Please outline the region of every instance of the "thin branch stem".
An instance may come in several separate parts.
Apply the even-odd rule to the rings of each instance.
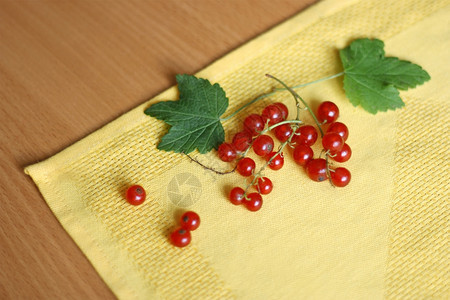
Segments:
[[[329,164],[329,152],[328,150],[325,154],[326,166],[326,172],[330,183],[332,187],[336,187],[335,186],[332,181],[331,176]]]
[[[297,99],[301,101],[313,118],[321,134],[321,136],[322,138],[324,134],[320,124],[316,117],[314,113],[304,99],[296,93],[293,89],[289,87],[282,81],[272,75],[268,74],[266,74],[266,76],[275,80],[285,87],[285,89],[289,91],[294,97],[296,100],[297,102]],[[298,120],[299,110],[299,109],[297,111],[297,118]],[[297,105],[298,109],[300,107]]]
[[[271,92],[264,94],[261,95],[247,103],[242,106],[228,116],[224,118],[221,118],[220,121],[226,121],[230,119],[236,115],[247,107],[251,105],[257,101],[261,99],[269,97],[277,93],[276,91],[272,92]]]
[[[345,75],[345,72],[342,72],[329,76],[315,80],[307,83],[301,84],[291,87],[291,89],[296,89],[304,87],[317,83],[328,80]],[[287,89],[285,88],[278,88],[274,90],[277,91],[282,91]]]
[[[193,162],[194,162],[206,169],[215,172],[216,174],[223,175],[224,175],[232,173],[236,170],[237,164],[232,170],[223,172],[221,171],[216,170],[213,168],[207,166],[203,164],[194,158],[189,155],[190,154],[182,153],[186,156]]]

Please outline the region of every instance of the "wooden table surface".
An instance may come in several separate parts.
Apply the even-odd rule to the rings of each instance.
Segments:
[[[0,197],[0,299],[108,299],[114,296],[70,237],[59,224],[31,179],[22,172],[24,167],[53,155],[134,107],[174,84],[177,72],[193,74],[247,41],[297,13],[318,0],[164,0],[142,1],[85,0],[77,1],[41,0],[0,0]]]

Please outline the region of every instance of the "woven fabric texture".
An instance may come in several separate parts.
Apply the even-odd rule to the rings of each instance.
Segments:
[[[350,128],[349,142],[353,150],[353,158],[346,164],[354,176],[349,187],[337,190],[328,185],[309,181],[303,171],[291,161],[281,171],[268,173],[275,186],[260,212],[251,213],[228,203],[226,194],[232,186],[245,184],[237,174],[221,176],[201,168],[182,155],[157,150],[156,145],[168,128],[164,123],[144,115],[143,110],[156,101],[177,99],[176,89],[172,88],[51,158],[26,169],[37,185],[53,212],[117,296],[124,299],[281,299],[308,298],[314,299],[441,298],[448,296],[448,165],[447,161],[449,108],[448,66],[442,66],[442,55],[448,55],[450,7],[449,0],[364,0],[325,0],[223,58],[198,74],[222,86],[230,100],[229,112],[277,85],[263,75],[269,72],[291,85],[312,81],[341,71],[337,50],[359,36],[385,40],[387,53],[421,64],[434,78],[422,87],[401,94],[407,105],[400,111],[370,115],[349,103],[343,92],[340,78],[298,90],[314,109],[320,101],[331,100],[339,105],[343,122]],[[186,209],[196,210],[202,218],[202,225],[193,235],[193,244],[181,250],[171,246],[166,237],[176,224],[176,218]],[[282,101],[293,111],[295,106],[288,93],[282,92],[253,106],[225,124],[228,139],[239,130],[244,117],[251,112],[260,112],[264,105],[273,101]],[[132,207],[123,200],[126,187],[137,183],[146,187],[149,197],[144,205]],[[231,166],[221,163],[213,152],[206,155],[193,154],[200,162],[224,171]]]

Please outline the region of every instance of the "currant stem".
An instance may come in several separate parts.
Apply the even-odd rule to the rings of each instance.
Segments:
[[[193,162],[194,162],[206,169],[215,172],[216,174],[223,175],[224,175],[232,173],[236,170],[237,166],[237,163],[235,166],[232,170],[223,172],[221,171],[216,170],[213,168],[207,166],[203,164],[194,158],[189,155],[190,154],[182,153],[184,154]]]
[[[266,76],[276,80],[281,83],[284,87],[285,88],[277,88],[275,89],[271,92],[264,94],[261,95],[247,103],[242,106],[232,113],[226,117],[218,119],[222,121],[220,122],[229,120],[247,107],[259,100],[272,96],[281,91],[290,90],[291,90],[307,86],[313,84],[332,79],[341,76],[345,75],[345,72],[341,72],[336,74],[322,78],[306,83],[298,85],[291,87],[289,87],[273,76],[268,74],[266,74]],[[297,111],[297,118],[299,114],[299,111]],[[302,100],[303,104],[305,104],[306,103]]]
[[[291,87],[291,89],[296,89],[317,83],[328,80],[345,75],[345,72],[342,72],[329,76],[315,80],[307,83],[301,84]],[[274,90],[277,91],[282,91],[287,89],[285,88],[278,88]]]
[[[292,139],[295,134],[295,130],[293,130],[293,131],[287,140],[281,144],[280,145],[277,152],[259,169],[258,173],[254,174],[251,183],[247,185],[247,186],[244,192],[244,195],[246,195],[249,188],[254,185],[258,178],[262,177],[262,173],[265,169],[273,160],[277,156],[281,154],[285,146],[290,143]],[[302,122],[298,120],[292,120],[289,122],[285,122],[285,124],[288,123],[294,123],[296,124],[300,122]],[[272,127],[276,127],[274,124]],[[298,121],[296,122],[291,122],[293,121]],[[278,123],[279,124],[283,122]]]
[[[336,187],[335,186],[332,181],[331,176],[329,165],[329,151],[326,151],[325,155],[326,165],[326,172],[330,183],[332,187]]]
[[[293,96],[296,100],[297,104],[298,109],[299,108],[298,103],[297,99],[301,101],[313,118],[321,134],[322,138],[324,134],[320,124],[317,118],[314,113],[304,99],[296,93],[293,89],[289,87],[282,81],[272,75],[268,74],[266,74],[266,76],[275,80],[285,87],[285,89],[289,91]],[[297,111],[297,119],[299,119],[299,109]]]
[[[272,130],[277,127],[286,124],[303,124],[304,122],[300,120],[284,120],[286,121],[282,121],[267,128],[260,132],[262,133],[259,134],[263,134],[267,132]]]
[[[236,115],[247,107],[259,100],[264,98],[269,97],[277,93],[278,92],[274,91],[272,92],[271,92],[264,94],[261,95],[247,103],[242,106],[228,116],[224,118],[220,118],[220,121],[226,121],[230,119]]]

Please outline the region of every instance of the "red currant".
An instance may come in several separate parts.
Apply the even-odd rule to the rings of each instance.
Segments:
[[[293,154],[293,158],[295,162],[304,167],[306,166],[309,161],[313,159],[314,152],[313,151],[311,147],[304,145],[299,145],[294,148]]]
[[[200,224],[200,218],[198,214],[192,211],[186,211],[182,216],[180,221],[181,227],[189,231],[192,231],[198,228]]]
[[[268,194],[272,191],[273,187],[272,181],[268,178],[266,177],[258,178],[257,188],[259,192],[259,193],[264,195]]]
[[[351,175],[350,171],[345,168],[341,167],[338,167],[340,168],[336,168],[333,172],[333,170],[330,171],[331,180],[333,184],[337,187],[345,187],[349,183],[351,179]]]
[[[337,105],[332,102],[328,101],[324,101],[326,102],[323,102],[319,105],[317,113],[317,117],[320,122],[324,122],[331,123],[335,121],[338,118],[339,114],[339,110],[337,106]]]
[[[229,162],[233,161],[236,157],[236,152],[232,144],[227,143],[223,143],[219,146],[218,150],[218,154],[220,159],[225,162]]]
[[[138,185],[133,185],[127,189],[126,196],[127,201],[131,204],[134,205],[139,205],[143,203],[145,201],[146,197],[146,193],[143,187]]]
[[[296,132],[292,139],[292,143],[299,145],[302,144],[309,146],[312,146],[316,141],[318,137],[318,135],[317,131],[314,126],[309,125],[305,125],[300,127],[299,127]]]
[[[334,161],[342,163],[347,161],[350,159],[352,152],[352,151],[349,145],[345,143],[340,151],[339,151],[335,153],[331,153],[335,155],[333,156],[331,156]]]
[[[232,142],[233,145],[236,150],[242,152],[246,150],[250,145],[252,141],[252,137],[250,133],[246,131],[241,131],[243,132],[239,132],[234,135]]]
[[[349,132],[347,127],[344,123],[338,122],[335,122],[331,123],[326,132],[327,133],[332,133],[330,132],[338,133],[342,138],[345,142],[347,140]]]
[[[188,245],[191,241],[191,236],[190,231],[182,227],[178,228],[170,234],[170,240],[173,245],[177,247],[184,247]]]
[[[262,118],[265,124],[268,120],[268,125],[271,126],[280,122],[283,120],[282,113],[278,106],[274,105],[270,105],[266,107],[265,107],[261,115]]]
[[[247,209],[251,211],[257,211],[261,208],[263,201],[261,195],[258,193],[249,193],[251,194],[247,195],[248,200],[247,200],[244,202]]]
[[[331,132],[332,133],[327,133],[323,136],[322,140],[322,144],[325,150],[328,150],[333,153],[333,152],[337,152],[341,150],[344,144],[344,142],[341,136],[337,133]]]
[[[263,120],[260,115],[254,114],[250,114],[252,115],[247,116],[245,120],[244,121],[244,129],[249,132],[252,136],[255,136],[263,130],[265,126],[265,124]]]
[[[253,172],[256,166],[254,160],[248,157],[245,157],[238,161],[237,168],[238,173],[245,177],[250,176]]]
[[[306,172],[309,177],[313,180],[319,182],[326,180],[328,178],[327,173],[326,159],[319,158],[318,159],[314,159],[309,162],[306,166]]]
[[[274,128],[274,133],[276,137],[280,142],[284,142],[288,140],[292,133],[292,127],[288,124],[283,124]]]
[[[245,195],[245,191],[242,188],[238,187],[234,187],[230,192],[229,199],[231,203],[235,205],[239,205],[243,203]]]
[[[260,156],[264,156],[268,154],[272,151],[274,146],[274,142],[272,138],[270,136],[266,135],[260,135],[253,141],[253,145],[252,146],[255,153]]]
[[[282,115],[282,119],[285,120],[287,119],[288,115],[288,109],[286,105],[280,102],[275,103],[273,105],[277,106],[280,110]]]
[[[284,164],[284,158],[283,153],[277,154],[276,156],[277,152],[271,152],[269,155],[265,156],[266,160],[268,161],[271,159],[272,159],[272,160],[269,164],[269,168],[273,170],[278,170],[282,168]],[[273,159],[272,158],[273,157],[274,157]]]

